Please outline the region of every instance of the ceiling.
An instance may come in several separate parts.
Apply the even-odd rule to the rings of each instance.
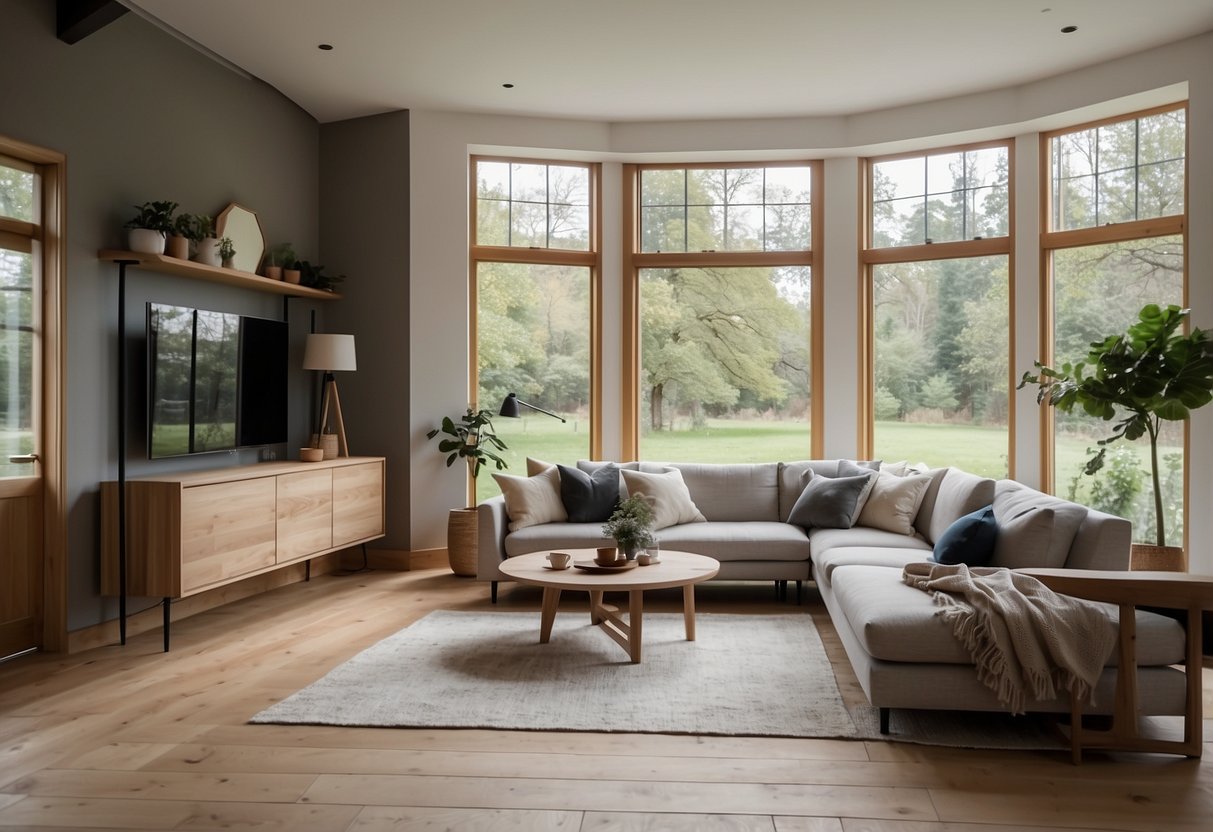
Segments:
[[[838,115],[863,112],[1020,84],[1213,30],[1213,0],[688,0],[205,0],[122,0],[126,5],[281,91],[322,123],[399,109],[427,109],[586,119],[606,122]]]

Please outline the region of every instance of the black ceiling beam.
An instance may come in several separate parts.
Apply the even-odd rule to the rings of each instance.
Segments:
[[[127,8],[115,0],[57,0],[57,37],[68,44],[74,44],[105,27],[128,12]]]

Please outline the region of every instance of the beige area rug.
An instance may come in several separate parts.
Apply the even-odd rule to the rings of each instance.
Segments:
[[[1040,721],[991,715],[893,711],[892,736],[879,735],[877,710],[866,706],[849,711],[840,695],[828,657],[809,615],[698,614],[696,642],[686,642],[681,614],[649,614],[644,617],[643,663],[632,665],[621,648],[581,613],[558,614],[549,645],[538,644],[539,613],[480,613],[437,611],[360,653],[309,686],[254,716],[252,723],[305,724],[415,728],[470,728],[895,740],[964,747],[1015,748],[1063,748],[1058,738]]]

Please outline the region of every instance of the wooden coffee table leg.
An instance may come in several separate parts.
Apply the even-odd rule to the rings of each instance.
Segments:
[[[540,643],[545,644],[549,642],[550,636],[561,594],[561,590],[557,588],[545,587],[543,593],[541,624]]]
[[[690,641],[694,641],[696,637],[695,624],[695,609],[694,588],[694,584],[688,584],[683,587],[684,617],[686,640]]]
[[[597,590],[589,590],[591,624],[594,625],[601,623],[602,619],[601,609],[604,595],[603,591]]]
[[[643,590],[634,590],[629,592],[629,612],[628,629],[629,655],[633,663],[641,663],[642,627]]]

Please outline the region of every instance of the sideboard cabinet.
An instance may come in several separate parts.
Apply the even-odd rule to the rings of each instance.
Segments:
[[[383,457],[342,457],[317,463],[273,462],[216,470],[127,479],[127,542],[126,595],[146,597],[180,598],[385,536]],[[102,482],[102,593],[119,596],[118,482]]]

